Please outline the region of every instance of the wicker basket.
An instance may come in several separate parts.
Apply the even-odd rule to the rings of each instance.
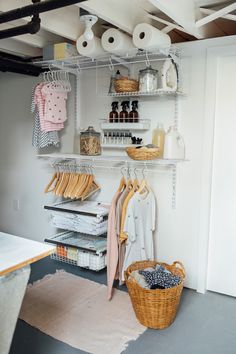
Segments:
[[[129,79],[124,77],[116,80],[115,81],[115,90],[117,93],[130,92],[135,92],[139,91],[139,83],[137,80],[131,79]]]
[[[158,148],[152,148],[142,147],[138,149],[134,147],[130,147],[125,149],[129,157],[134,160],[152,160],[158,158],[160,152]]]
[[[134,310],[137,318],[141,324],[147,327],[155,329],[163,329],[171,325],[175,318],[180,300],[185,276],[185,269],[181,262],[176,261],[171,265],[154,261],[143,261],[137,262],[129,266],[125,272],[125,280]],[[151,290],[142,288],[130,274],[135,270],[144,269],[144,268],[156,266],[158,264],[162,265],[172,273],[181,277],[182,280],[180,284],[172,288],[166,289],[159,289]]]

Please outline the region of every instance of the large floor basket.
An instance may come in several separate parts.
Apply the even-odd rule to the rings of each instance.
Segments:
[[[185,278],[185,269],[181,262],[176,261],[171,265],[154,261],[139,261],[141,262],[136,262],[130,265],[125,272],[125,280],[134,310],[137,318],[141,324],[147,327],[157,329],[163,329],[171,325],[175,318],[178,308]],[[131,275],[132,271],[144,269],[144,268],[156,266],[158,264],[162,265],[172,273],[181,277],[182,280],[180,284],[174,287],[167,289],[161,289],[151,290],[142,288]]]

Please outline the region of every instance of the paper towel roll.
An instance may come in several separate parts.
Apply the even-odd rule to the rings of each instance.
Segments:
[[[103,33],[101,40],[102,45],[105,51],[116,54],[122,56],[126,55],[127,53],[131,51],[135,53],[137,50],[133,44],[132,37],[131,37],[115,28],[110,28]]]
[[[92,40],[88,40],[83,36],[85,35],[81,35],[77,40],[76,44],[79,54],[89,57],[94,59],[99,57],[100,56],[104,55],[105,52],[101,44],[101,39],[97,37],[94,36]]]
[[[136,26],[133,32],[133,42],[136,47],[143,50],[152,51],[153,49],[160,48],[160,47],[167,48],[171,45],[171,41],[169,35],[165,33],[164,33],[151,25],[147,23],[141,23]]]

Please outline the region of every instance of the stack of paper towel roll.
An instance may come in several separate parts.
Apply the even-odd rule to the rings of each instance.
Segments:
[[[113,28],[106,30],[103,34],[101,39],[95,36],[94,36],[92,40],[86,40],[83,35],[78,38],[77,43],[77,49],[80,54],[92,58],[97,58],[103,55],[107,52],[111,53],[116,55],[123,56],[129,53],[135,54],[138,49],[142,49],[147,51],[151,51],[158,48],[165,47],[165,48],[170,46],[171,42],[169,35],[146,23],[141,23],[136,26],[133,32],[133,38],[117,29]]]

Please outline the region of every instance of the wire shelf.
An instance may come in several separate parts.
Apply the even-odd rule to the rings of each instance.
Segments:
[[[139,121],[137,122],[124,122],[118,121],[122,119],[118,118],[117,117],[118,122],[110,122],[107,119],[101,120],[101,129],[104,130],[111,130],[115,131],[117,130],[121,130],[125,131],[125,130],[129,131],[136,130],[149,130],[151,125],[151,123],[149,119],[139,119]],[[124,117],[123,121],[125,119]]]
[[[111,169],[110,168],[112,164],[120,164],[124,166],[131,164],[137,165],[141,165],[141,167],[148,166],[152,166],[157,167],[161,165],[163,166],[174,165],[177,163],[187,161],[189,160],[184,159],[165,159],[145,160],[139,161],[133,160],[127,156],[108,156],[104,155],[96,156],[88,156],[76,154],[41,154],[36,156],[38,157],[57,160],[55,159],[71,161],[72,160],[78,161],[78,163],[84,163],[93,164],[93,168],[99,167],[99,163],[105,163],[107,169]]]
[[[57,245],[59,245],[67,247],[73,247],[79,250],[83,250],[85,251],[94,253],[99,255],[100,254],[106,252],[107,248],[107,242],[105,237],[90,235],[92,234],[87,234],[76,232],[70,231],[66,231],[45,239],[45,242]]]
[[[122,65],[126,66],[131,64],[140,63],[146,63],[150,64],[150,62],[160,60],[164,60],[167,58],[172,57],[176,62],[180,56],[180,48],[173,46],[170,47],[162,47],[154,49],[152,52],[144,51],[140,50],[127,52],[127,54],[123,56],[116,56],[110,53],[108,53],[95,59],[93,59],[83,56],[77,56],[69,58],[53,60],[37,61],[33,63],[44,68],[54,68],[66,70],[75,74],[79,72],[77,71],[96,68],[113,67],[113,66]]]
[[[141,92],[143,91],[131,92],[113,93],[108,93],[107,96],[116,97],[145,97],[150,96],[148,97],[161,96],[180,96],[185,95],[183,91],[177,90],[178,91],[168,90],[159,89],[152,92]]]

